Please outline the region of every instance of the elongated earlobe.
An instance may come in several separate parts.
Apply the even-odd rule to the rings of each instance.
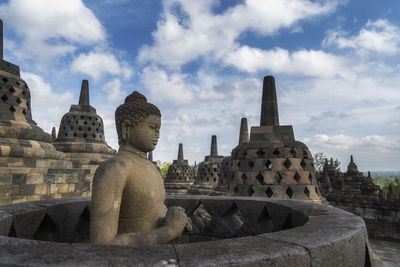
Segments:
[[[129,138],[129,134],[130,122],[127,120],[125,120],[122,124],[122,143],[125,143]]]

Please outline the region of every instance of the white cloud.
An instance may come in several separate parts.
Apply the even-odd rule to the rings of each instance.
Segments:
[[[161,102],[166,101],[177,104],[182,103],[187,103],[191,101],[193,97],[193,93],[191,88],[185,83],[186,76],[182,74],[177,73],[169,74],[165,71],[159,68],[155,67],[147,67],[143,69],[141,77],[142,82],[151,93],[151,98],[155,101]]]
[[[300,0],[269,1],[249,0],[230,8],[220,15],[213,14],[212,8],[219,2],[210,0],[206,1],[171,0],[164,2],[164,8],[163,19],[159,21],[157,30],[153,33],[154,45],[142,47],[138,59],[142,62],[150,62],[160,64],[176,70],[186,63],[202,57],[212,61],[224,61],[225,58],[229,58],[226,62],[242,70],[252,72],[262,69],[266,69],[266,63],[261,63],[254,57],[258,54],[264,57],[285,61],[276,64],[290,64],[292,61],[278,50],[274,51],[266,51],[239,45],[236,41],[244,32],[251,31],[264,35],[272,35],[280,29],[293,27],[298,28],[297,22],[314,16],[326,14],[335,10],[340,1],[320,2],[315,2]],[[243,54],[253,54],[251,58],[244,62],[244,66],[240,66]],[[315,66],[307,66],[312,70],[320,67],[320,63]],[[253,68],[252,63],[257,63]],[[279,71],[285,71],[284,67]],[[240,60],[235,57],[240,56]],[[303,68],[298,68],[300,72]],[[275,64],[271,61],[269,63]]]
[[[400,49],[400,28],[383,19],[378,20],[373,22],[369,20],[366,24],[365,27],[361,29],[358,35],[352,36],[346,38],[344,32],[330,31],[322,43],[325,45],[335,45],[340,48],[352,48],[358,50],[363,53],[366,52],[379,52],[377,53],[392,55],[398,53]]]
[[[115,102],[121,103],[127,95],[126,92],[122,91],[121,88],[121,83],[120,79],[117,78],[105,84],[102,89],[103,91],[107,92],[107,94],[106,99],[110,101]]]
[[[32,114],[33,118],[43,130],[50,132],[52,127],[56,126],[57,130],[62,116],[68,111],[73,99],[73,95],[71,92],[61,93],[54,92],[50,84],[46,83],[41,76],[32,73],[26,72],[21,72],[21,76],[27,83],[30,89],[31,93],[31,102]],[[51,115],[49,118],[49,113]]]
[[[116,75],[120,75],[127,79],[131,77],[132,71],[125,62],[119,62],[115,55],[103,52],[90,52],[87,54],[81,54],[76,58],[73,61],[71,65],[71,70],[75,72],[80,72],[89,75],[95,79],[99,79],[102,75],[107,74]]]
[[[398,170],[398,156],[400,152],[400,137],[396,136],[388,136],[372,135],[360,137],[356,137],[342,134],[330,136],[323,134],[320,135],[316,135],[310,138],[305,138],[304,141],[313,153],[322,152],[329,157],[338,158],[342,163],[342,171],[346,171],[346,167],[349,161],[350,155],[354,155],[356,162],[360,170],[366,171],[367,170],[372,170],[370,166],[380,166],[373,170]],[[377,162],[381,163],[378,165]]]
[[[15,28],[17,33],[23,38],[21,46],[19,49],[13,51],[16,56],[20,58],[31,58],[37,60],[42,60],[51,59],[58,56],[62,56],[74,52],[78,45],[88,45],[103,41],[105,40],[105,32],[101,24],[89,8],[87,8],[81,0],[59,0],[55,1],[49,0],[37,0],[33,1],[19,0],[11,0],[6,4],[0,5],[0,14],[6,25]]]

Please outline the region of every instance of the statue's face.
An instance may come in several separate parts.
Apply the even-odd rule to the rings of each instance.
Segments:
[[[161,118],[156,115],[149,115],[145,120],[134,126],[133,125],[129,127],[128,141],[127,139],[128,144],[146,153],[154,150],[157,144],[159,137],[159,133],[161,122]]]

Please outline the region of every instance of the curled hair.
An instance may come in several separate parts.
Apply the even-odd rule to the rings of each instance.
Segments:
[[[116,126],[118,138],[120,144],[122,140],[122,123],[127,119],[131,124],[136,125],[143,121],[147,117],[150,115],[154,115],[161,116],[160,110],[154,105],[150,103],[148,103],[146,97],[135,90],[133,93],[126,97],[124,104],[120,105],[116,110],[115,115]]]

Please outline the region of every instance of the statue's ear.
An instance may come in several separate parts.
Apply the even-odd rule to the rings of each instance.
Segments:
[[[130,124],[129,120],[125,120],[122,124],[122,141],[124,142],[129,138],[129,134]]]

